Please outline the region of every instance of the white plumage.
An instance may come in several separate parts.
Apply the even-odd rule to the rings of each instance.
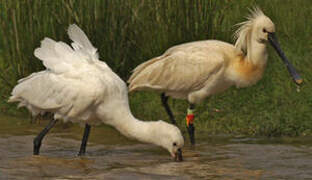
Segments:
[[[152,143],[164,147],[174,156],[184,143],[180,130],[176,127],[163,121],[149,122],[140,121],[134,118],[129,108],[127,90],[126,84],[107,66],[105,62],[99,60],[96,48],[95,49],[82,30],[77,25],[71,25],[68,30],[68,35],[73,42],[71,47],[63,42],[57,42],[51,39],[46,38],[41,42],[41,46],[34,51],[35,56],[41,60],[46,68],[46,70],[32,74],[24,79],[19,80],[12,92],[9,102],[19,102],[19,106],[26,106],[34,116],[47,111],[55,113],[54,118],[59,119],[86,124],[93,124],[104,123],[113,126],[125,135],[143,142]]]

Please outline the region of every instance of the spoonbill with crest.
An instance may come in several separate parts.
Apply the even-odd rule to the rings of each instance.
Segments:
[[[38,156],[41,143],[43,138],[59,119],[85,124],[85,129],[79,153],[79,155],[84,155],[91,126],[100,123],[104,123],[115,127],[121,134],[145,143],[151,143],[162,147],[168,150],[175,160],[182,160],[182,153],[181,149],[184,144],[183,138],[179,129],[175,126],[162,121],[148,122],[140,121],[133,116],[130,110],[128,100],[128,92],[126,84],[109,68],[105,62],[99,60],[97,49],[93,47],[84,32],[77,25],[71,25],[68,29],[68,35],[73,42],[71,47],[63,42],[57,42],[51,39],[46,38],[41,42],[41,46],[35,50],[34,55],[42,61],[46,69],[19,80],[17,85],[13,89],[9,102],[19,102],[19,106],[26,106],[33,115],[46,112],[50,112],[54,113],[54,118],[50,122],[34,140],[34,145],[33,154]]]
[[[151,59],[141,64],[133,70],[133,73],[128,81],[130,92],[143,90],[150,91],[155,91],[161,93],[161,97],[162,103],[172,123],[175,124],[176,122],[167,102],[169,97],[180,99],[186,99],[189,103],[189,107],[187,111],[186,124],[191,143],[195,145],[195,139],[194,135],[195,129],[194,124],[194,115],[193,111],[196,104],[202,101],[207,97],[224,91],[234,85],[237,87],[247,87],[256,83],[261,79],[266,66],[268,55],[266,45],[268,41],[274,48],[282,59],[297,84],[302,83],[302,79],[288,60],[280,48],[278,41],[275,34],[275,24],[257,7],[250,11],[251,13],[246,21],[239,24],[240,26],[234,35],[236,39],[235,45],[216,40],[208,40],[186,43],[172,47],[166,51],[163,55]]]

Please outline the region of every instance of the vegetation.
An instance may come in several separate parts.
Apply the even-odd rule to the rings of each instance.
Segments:
[[[44,69],[40,61],[34,57],[33,50],[40,45],[40,40],[47,36],[57,40],[69,42],[66,31],[69,24],[76,23],[85,31],[99,51],[101,59],[107,63],[113,70],[125,80],[130,76],[131,70],[139,64],[151,58],[162,54],[167,48],[180,43],[205,39],[218,39],[232,43],[232,35],[235,29],[233,25],[243,21],[248,12],[248,8],[258,5],[275,23],[282,48],[304,79],[303,87],[297,87],[291,80],[286,69],[273,49],[269,48],[269,63],[263,79],[255,86],[243,89],[232,88],[224,93],[210,98],[197,107],[196,122],[197,129],[214,134],[224,133],[237,134],[274,136],[287,135],[312,135],[312,129],[312,90],[311,86],[312,76],[312,64],[310,59],[312,54],[312,21],[312,1],[306,0],[253,0],[249,1],[239,0],[128,0],[57,0],[53,1],[39,0],[0,0],[0,97],[0,112],[16,113],[16,105],[8,105],[6,101],[17,80],[34,72]],[[130,95],[130,101],[132,109],[138,118],[153,120],[162,119],[169,120],[161,105],[159,95],[154,93],[139,92]],[[181,128],[185,127],[184,117],[187,103],[181,100],[170,101]]]

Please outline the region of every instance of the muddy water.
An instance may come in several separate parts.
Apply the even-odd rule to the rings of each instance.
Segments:
[[[105,127],[98,127],[91,129],[90,140],[87,149],[87,155],[81,158],[76,156],[78,152],[83,129],[77,126],[60,124],[49,133],[43,143],[40,156],[32,156],[32,141],[36,134],[43,128],[45,123],[30,125],[28,121],[10,117],[1,117],[0,122],[0,179],[116,179],[238,179],[312,179],[312,138],[269,139],[234,137],[208,136],[203,133],[198,134],[198,143],[195,148],[191,148],[187,143],[184,149],[184,162],[173,162],[166,151],[158,147],[128,140],[111,128]]]

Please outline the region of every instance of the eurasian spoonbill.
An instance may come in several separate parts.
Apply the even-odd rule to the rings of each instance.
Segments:
[[[166,110],[173,124],[175,124],[175,120],[167,102],[169,96],[173,98],[183,99],[187,99],[189,103],[189,107],[187,111],[186,123],[191,143],[195,144],[194,131],[194,116],[193,112],[195,105],[207,97],[222,92],[234,84],[237,87],[245,87],[253,85],[261,79],[267,62],[267,52],[266,45],[268,41],[275,49],[282,59],[296,83],[300,84],[302,80],[281,50],[275,34],[275,26],[271,20],[258,8],[254,8],[246,21],[239,24],[240,26],[235,34],[236,41],[234,45],[224,42],[216,40],[209,40],[186,43],[172,47],[166,51],[163,55],[151,59],[143,63],[134,69],[132,74],[128,81],[129,85],[129,91],[151,90],[161,93],[162,103]]]
[[[145,143],[152,143],[167,149],[176,160],[182,160],[182,153],[181,149],[184,144],[184,140],[180,131],[176,126],[167,123],[161,120],[153,122],[146,122],[136,119],[131,113],[128,102],[128,92],[126,84],[109,68],[105,62],[99,60],[97,49],[93,47],[84,32],[77,25],[70,25],[68,29],[68,35],[73,42],[71,47],[63,42],[57,42],[49,38],[45,38],[41,43],[41,46],[34,51],[34,55],[43,62],[46,70],[34,73],[18,81],[12,92],[9,102],[19,102],[19,106],[26,106],[33,116],[40,113],[49,112],[54,113],[54,117],[38,136],[34,140],[34,147],[33,154],[38,156],[42,139],[55,124],[59,119],[85,124],[85,129],[79,153],[79,155],[84,155],[91,126],[100,123],[104,123],[115,127],[121,134]],[[106,135],[104,131],[103,137]]]

